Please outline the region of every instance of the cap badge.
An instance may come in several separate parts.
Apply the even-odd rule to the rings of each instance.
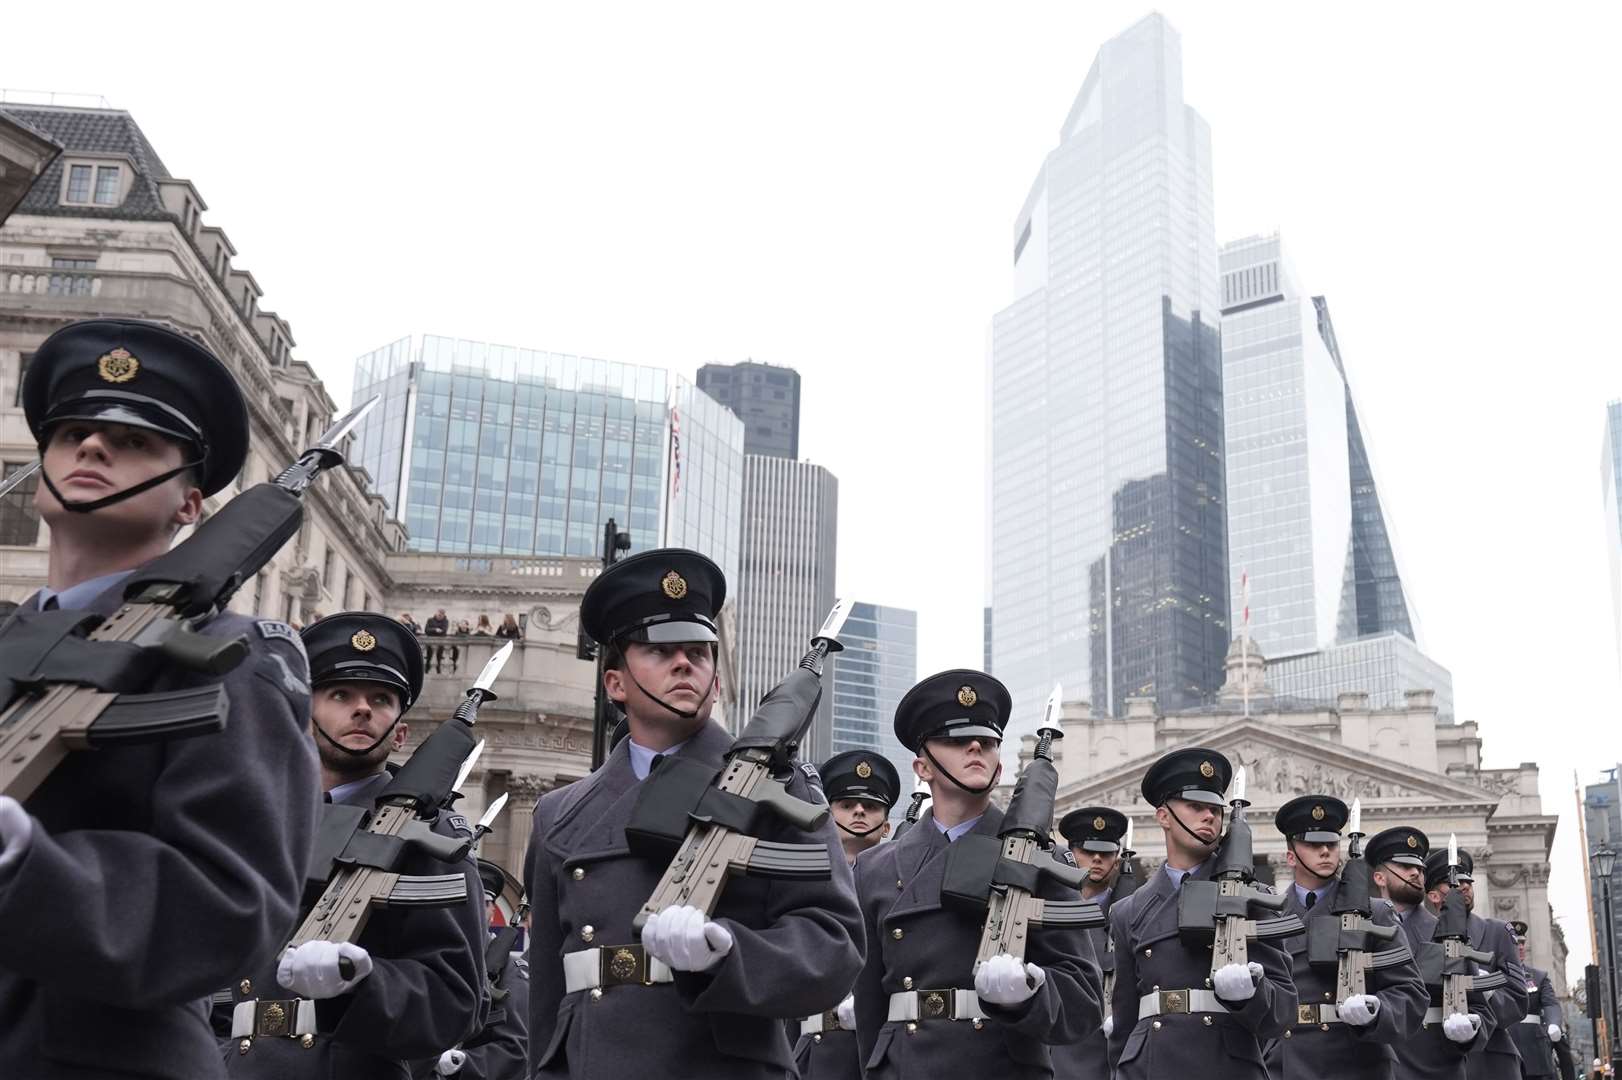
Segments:
[[[1326,815],[1326,811],[1322,805],[1314,805],[1311,811],[1311,817],[1316,821],[1321,821],[1325,819]]]
[[[98,358],[98,371],[101,378],[108,383],[124,383],[133,379],[138,372],[140,365],[138,359],[125,349],[120,347],[114,349]]]
[[[661,588],[665,595],[673,600],[680,600],[687,594],[688,585],[677,571],[671,570],[664,577],[661,582]]]
[[[356,632],[351,639],[351,644],[357,651],[364,652],[372,651],[377,646],[377,639],[370,633],[363,629]]]
[[[1406,839],[1407,846],[1411,848],[1417,849],[1418,845],[1418,841],[1416,836],[1409,834]]]
[[[1215,773],[1214,766],[1208,761],[1202,761],[1199,767],[1199,771],[1202,777],[1209,779],[1214,777]]]
[[[1106,828],[1106,820],[1101,816],[1096,816],[1092,822],[1094,830],[1101,831]]]
[[[872,767],[867,761],[863,760],[858,763],[855,768],[855,773],[859,778],[866,779],[871,777],[873,771]]]
[[[975,690],[970,685],[962,685],[957,692],[957,701],[963,707],[968,708],[974,706],[978,700],[978,696]]]

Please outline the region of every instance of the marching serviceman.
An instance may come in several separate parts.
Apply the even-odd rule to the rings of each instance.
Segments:
[[[1280,1037],[1295,1018],[1297,1002],[1286,953],[1262,939],[1248,943],[1248,965],[1230,964],[1213,973],[1211,946],[1192,943],[1179,935],[1179,895],[1187,880],[1210,881],[1221,856],[1223,810],[1232,769],[1226,758],[1214,750],[1196,747],[1169,752],[1150,767],[1141,785],[1142,796],[1152,806],[1166,842],[1165,865],[1130,896],[1111,906],[1110,933],[1116,968],[1110,1047],[1118,1080],[1184,1080],[1191,1076],[1214,1076],[1229,1080],[1268,1080],[1261,1049],[1267,1040]]]
[[[1471,1045],[1465,1061],[1468,1080],[1520,1080],[1519,1056],[1507,1030],[1509,1026],[1519,1023],[1529,1009],[1524,973],[1518,960],[1512,932],[1506,923],[1484,918],[1474,913],[1473,860],[1467,851],[1459,851],[1458,888],[1470,909],[1470,944],[1473,949],[1493,954],[1492,970],[1502,971],[1508,981],[1506,986],[1489,994],[1480,1021],[1481,1030]],[[1437,850],[1427,855],[1425,876],[1427,905],[1433,913],[1440,914],[1441,905],[1450,890],[1447,851]]]
[[[224,1050],[229,1075],[284,1080],[350,1080],[404,1076],[408,1061],[436,1055],[477,1032],[484,1018],[484,901],[472,857],[453,865],[407,849],[401,873],[422,875],[465,874],[469,895],[453,907],[386,907],[373,911],[357,943],[304,942],[260,969],[237,973],[231,982],[230,1031]],[[424,674],[424,654],[414,634],[395,619],[379,613],[349,612],[325,617],[301,631],[314,686],[309,736],[320,759],[323,788],[330,803],[372,809],[394,775],[387,766],[390,753],[402,750],[410,733],[403,717],[420,695]],[[441,811],[432,831],[471,840],[471,831],[462,815]],[[313,1013],[313,1024],[298,1024]]]
[[[1079,891],[1082,899],[1096,903],[1107,918],[1112,903],[1122,861],[1122,845],[1128,826],[1126,815],[1107,807],[1089,806],[1070,811],[1059,822],[1059,832],[1065,838],[1073,863],[1087,875]],[[1080,1040],[1054,1049],[1055,1075],[1063,1080],[1109,1080],[1111,1072],[1108,1056],[1107,1033],[1111,1025],[1107,1015],[1104,1024],[1088,1033]],[[1114,961],[1106,927],[1086,930],[1102,972],[1106,1006],[1113,981]]]
[[[1528,1012],[1519,1022],[1509,1026],[1509,1034],[1521,1058],[1521,1068],[1523,1078],[1556,1076],[1555,1047],[1564,1037],[1563,1023],[1564,1018],[1548,971],[1530,965],[1527,961],[1527,922],[1516,920],[1508,924],[1513,933],[1519,959],[1525,973],[1524,981],[1529,1000]]]
[[[477,861],[489,923],[485,953],[485,968],[491,1003],[484,1030],[461,1046],[443,1051],[438,1058],[413,1066],[413,1075],[420,1078],[456,1076],[459,1080],[523,1080],[527,1075],[528,962],[519,948],[522,931],[518,925],[497,924],[497,900],[510,878],[498,864],[481,858]]]
[[[1299,1003],[1295,1022],[1270,1049],[1266,1059],[1273,1080],[1316,1080],[1327,1076],[1351,1080],[1391,1080],[1394,1057],[1422,1024],[1429,999],[1411,950],[1400,936],[1397,942],[1407,961],[1366,970],[1367,992],[1337,1003],[1337,964],[1312,963],[1309,953],[1310,923],[1321,918],[1340,921],[1340,839],[1350,813],[1345,803],[1329,795],[1309,794],[1289,800],[1275,814],[1275,827],[1286,837],[1286,859],[1295,879],[1286,892],[1285,912],[1293,912],[1309,923],[1309,933],[1284,939]],[[1388,900],[1372,899],[1370,921],[1379,926],[1395,926],[1394,908]]]
[[[667,756],[719,769],[734,740],[710,717],[718,686],[715,619],[727,592],[720,569],[704,555],[682,549],[655,549],[621,560],[594,579],[581,604],[583,629],[603,648],[604,689],[626,715],[629,734],[588,778],[544,795],[536,809],[525,872],[532,909],[530,961],[530,1067],[532,1077],[691,1076],[780,1080],[794,1068],[783,1020],[834,1008],[856,978],[862,947],[861,928],[846,864],[831,821],[807,833],[771,817],[764,831],[768,840],[826,847],[833,880],[789,881],[742,877],[728,883],[713,917],[692,906],[669,906],[650,917],[639,938],[632,921],[661,882],[670,860],[632,854],[625,825],[656,759]],[[785,781],[790,796],[807,801],[813,791],[803,772],[794,768]]]
[[[147,688],[156,692],[222,684],[229,703],[229,722],[218,732],[72,753],[23,801],[0,794],[0,1063],[0,1076],[46,1080],[92,1077],[186,1078],[218,1075],[220,1054],[206,1017],[207,997],[239,970],[273,958],[292,925],[315,833],[318,796],[316,758],[304,734],[309,698],[305,654],[289,627],[223,611],[195,629],[215,642],[243,639],[247,655],[223,677],[192,673],[170,663]],[[5,639],[41,628],[34,615],[55,610],[110,616],[121,609],[125,579],[170,548],[179,529],[198,522],[205,498],[229,486],[248,452],[248,417],[242,395],[223,364],[191,339],[152,323],[96,319],[66,326],[41,344],[23,376],[20,397],[44,464],[34,504],[49,527],[47,586],[23,604],[5,629]],[[10,640],[0,640],[0,655],[17,656]]]
[[[1412,950],[1418,958],[1425,950],[1437,948],[1433,941],[1438,919],[1425,905],[1425,867],[1430,845],[1424,832],[1408,826],[1394,826],[1374,835],[1366,844],[1364,856],[1372,869],[1372,885],[1390,902]],[[1479,1031],[1481,1020],[1479,1014],[1442,1015],[1440,986],[1427,986],[1428,1006],[1422,1024],[1397,1052],[1393,1064],[1395,1080],[1466,1080],[1466,1055],[1477,1040],[1486,1041]]]
[[[847,751],[830,758],[817,769],[848,862],[854,865],[859,855],[879,845],[890,832],[888,813],[898,799],[901,784],[896,769],[887,759],[868,751]],[[855,1031],[853,995],[847,995],[833,1010],[805,1019],[798,1026],[795,1058],[801,1080],[860,1080],[862,1073]]]
[[[931,809],[896,842],[878,847],[857,860],[856,885],[869,946],[855,994],[857,1033],[867,1078],[935,1078],[957,1074],[1011,1078],[1043,1078],[1055,1075],[1050,1047],[1074,1042],[1102,1023],[1100,973],[1084,930],[1033,927],[1023,963],[1004,953],[974,968],[985,916],[943,906],[942,883],[949,847],[969,833],[996,838],[1005,816],[989,799],[1000,773],[999,748],[1012,705],[1007,689],[993,677],[973,670],[951,670],[929,677],[910,689],[897,708],[894,728],[900,742],[917,755],[912,768],[932,791]],[[1039,890],[1044,899],[1063,899],[1064,888],[1043,884]]]

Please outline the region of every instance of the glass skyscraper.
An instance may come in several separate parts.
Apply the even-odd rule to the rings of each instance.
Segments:
[[[1620,662],[1622,662],[1622,399],[1608,403],[1605,433],[1601,458],[1602,491],[1607,554],[1610,574],[1615,640]]]
[[[1455,716],[1452,678],[1449,670],[1425,654],[1412,640],[1399,632],[1391,631],[1328,645],[1313,651],[1293,655],[1277,656],[1264,653],[1266,682],[1276,694],[1333,705],[1340,692],[1367,692],[1371,708],[1403,708],[1408,690],[1432,690],[1439,717],[1452,721]]]
[[[869,750],[887,758],[897,768],[902,794],[890,817],[898,821],[904,814],[915,782],[912,770],[913,754],[902,746],[894,733],[894,712],[904,694],[917,680],[917,617],[915,611],[855,601],[840,637],[846,648],[832,659],[833,734],[830,754],[853,750]]]
[[[1213,224],[1210,132],[1204,120],[1182,101],[1180,37],[1161,15],[1150,15],[1101,48],[1015,222],[1011,240],[1015,300],[993,322],[989,370],[992,668],[1014,694],[1015,711],[1004,755],[1012,761],[1022,734],[1032,731],[1054,680],[1071,695],[1120,716],[1127,696],[1153,696],[1165,712],[1196,705],[1219,685],[1229,635],[1217,246]]]
[[[685,381],[660,369],[433,336],[400,339],[357,360],[353,400],[380,394],[384,399],[357,431],[355,462],[369,470],[376,488],[407,525],[412,550],[465,554],[600,556],[604,524],[610,516],[632,535],[632,552],[668,544],[693,548],[714,558],[732,583],[738,579],[744,430],[735,416]]]

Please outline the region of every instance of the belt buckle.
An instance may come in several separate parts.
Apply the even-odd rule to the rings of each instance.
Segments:
[[[276,999],[266,1000],[255,1001],[253,1026],[255,1037],[266,1038],[292,1037],[293,1033],[292,1029],[297,1005],[297,1000]]]
[[[824,1011],[821,1015],[822,1029],[825,1032],[838,1030],[842,1030],[842,1026],[839,1021],[837,1009]]]
[[[624,985],[647,984],[647,967],[645,953],[641,945],[604,946],[599,953],[600,975],[600,985],[605,988]]]
[[[1298,1004],[1297,1011],[1297,1023],[1305,1025],[1317,1024],[1319,1021],[1317,1009],[1316,1005],[1302,1005]]]
[[[1159,997],[1160,1012],[1164,1014],[1187,1014],[1189,1010],[1188,996],[1185,991],[1160,991]]]
[[[918,1015],[920,1020],[954,1019],[955,1010],[955,994],[950,990],[918,990]]]

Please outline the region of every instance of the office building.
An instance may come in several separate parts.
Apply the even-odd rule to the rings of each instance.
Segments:
[[[902,697],[917,682],[917,614],[911,610],[858,601],[854,603],[840,639],[846,646],[832,664],[833,732],[831,753],[865,749],[888,759],[895,767],[901,782],[901,798],[891,812],[891,821],[898,821],[905,813],[915,781],[912,765],[915,756],[901,745],[894,732],[894,712]]]
[[[750,361],[736,364],[707,364],[698,369],[697,388],[730,409],[745,425],[744,448],[746,453],[795,459],[799,458],[800,375],[791,369]]]

